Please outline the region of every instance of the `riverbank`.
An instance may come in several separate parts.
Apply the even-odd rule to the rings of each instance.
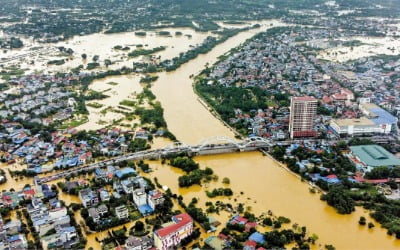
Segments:
[[[299,181],[298,177],[288,173],[274,161],[258,153],[241,153],[229,155],[206,157],[196,157],[195,160],[204,166],[212,167],[218,176],[231,178],[231,189],[242,191],[252,200],[252,212],[256,214],[271,210],[278,214],[288,217],[293,221],[306,226],[307,231],[318,234],[321,247],[325,244],[331,244],[340,249],[392,249],[400,247],[400,242],[387,235],[385,230],[377,227],[372,230],[366,230],[358,225],[359,216],[366,216],[368,220],[373,221],[365,210],[358,208],[352,215],[340,215],[331,207],[320,201],[319,197],[311,193],[307,184]],[[199,102],[198,97],[193,89],[193,81],[190,76],[198,74],[204,69],[204,65],[213,65],[219,57],[264,29],[254,31],[244,32],[215,47],[212,51],[193,60],[183,65],[173,73],[160,73],[159,78],[154,84],[152,90],[163,107],[169,130],[181,141],[188,144],[197,144],[204,139],[216,136],[234,137],[234,133],[210,113],[209,109]],[[203,197],[202,190],[194,189],[179,189],[176,177],[169,168],[159,166],[157,174],[161,183],[170,187],[174,193],[180,194],[184,197],[185,202],[194,197]],[[278,26],[278,21],[272,26]]]
[[[193,89],[193,90],[198,96],[197,100],[207,109],[208,109],[213,116],[226,126],[229,130],[233,132],[237,138],[244,139],[244,136],[241,134],[231,126],[225,121],[222,118],[219,114],[215,109],[215,108],[208,104],[196,89],[195,87],[196,83],[196,81],[194,81],[192,85]],[[295,176],[300,180],[303,181],[303,179],[300,175],[295,173],[288,168],[285,164],[279,161],[266,151],[265,150],[261,150],[262,153],[266,156],[272,160],[279,166],[285,170],[289,173]],[[306,183],[312,188],[316,189],[320,192],[323,193],[327,193],[324,191],[319,187],[309,182]]]

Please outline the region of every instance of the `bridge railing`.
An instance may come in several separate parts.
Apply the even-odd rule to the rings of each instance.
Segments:
[[[93,163],[76,167],[57,173],[53,175],[40,178],[36,180],[41,183],[56,179],[62,178],[81,171],[85,171],[118,163],[119,162],[127,160],[144,159],[159,158],[166,155],[176,153],[182,153],[184,152],[196,154],[203,151],[204,152],[217,149],[226,149],[235,148],[241,150],[247,148],[251,148],[253,149],[270,147],[271,143],[267,140],[260,137],[253,137],[243,141],[237,141],[227,137],[213,137],[199,145],[193,146],[180,143],[173,144],[173,147],[169,146],[159,149],[135,152],[130,153],[110,158],[103,161]],[[218,144],[210,143],[212,142],[219,142]]]

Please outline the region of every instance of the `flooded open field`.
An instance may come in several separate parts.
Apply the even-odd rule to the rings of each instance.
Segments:
[[[222,186],[221,179],[227,176],[231,182],[230,186],[235,193],[232,198],[249,206],[252,212],[259,215],[270,210],[275,214],[284,216],[301,225],[307,227],[308,232],[315,233],[320,237],[315,248],[323,249],[325,244],[332,244],[338,249],[393,249],[400,248],[400,241],[386,234],[386,230],[378,226],[373,229],[358,226],[359,216],[366,216],[368,221],[372,220],[362,208],[350,215],[340,215],[333,209],[319,199],[319,194],[310,194],[308,184],[302,182],[270,158],[258,152],[196,157],[202,167],[210,166],[219,177],[218,182],[212,182],[207,185],[188,188],[178,188],[178,178],[182,172],[156,161],[149,163],[154,171],[148,175],[152,178],[157,177],[160,183],[167,186],[174,192],[183,196],[186,203],[194,197],[199,199],[199,205],[204,209],[207,198],[204,191]],[[240,33],[217,46],[209,54],[201,55],[172,72],[158,74],[159,78],[154,84],[152,90],[163,107],[169,130],[181,141],[188,144],[198,144],[209,137],[222,136],[234,137],[233,132],[210,113],[208,109],[200,102],[192,87],[193,81],[191,76],[199,73],[205,66],[215,63],[219,57],[266,28],[284,25],[277,20],[263,22],[261,28]],[[106,57],[122,58],[119,66],[131,62],[116,52],[110,52],[115,45],[149,44],[149,48],[166,45],[171,49],[160,53],[161,58],[168,58],[188,49],[190,45],[201,42],[207,34],[193,33],[191,38],[183,36],[159,37],[154,34],[139,38],[131,33],[109,35],[100,34],[76,38],[62,44],[71,48],[78,54],[87,53],[89,58],[98,53],[101,61]],[[110,97],[99,102],[103,105],[102,109],[108,106],[114,106],[124,99],[141,90],[139,82],[141,76],[133,75],[108,78],[92,82],[90,88],[97,91],[104,91],[110,88],[106,93]],[[95,129],[104,126],[98,122],[103,120],[107,123],[119,117],[114,113],[103,115],[96,109],[89,108],[89,122],[79,127],[79,129]],[[32,179],[25,178],[21,180],[10,180],[1,186],[2,190],[12,188],[19,189],[26,184],[32,184]],[[86,235],[88,241],[87,248],[99,249],[100,245],[96,240],[106,236],[107,232]],[[73,67],[80,64],[82,59],[78,57],[59,67]],[[169,144],[168,140],[157,138],[152,147],[163,147]],[[65,200],[67,204],[78,201],[76,197],[67,197],[61,194],[61,199]],[[222,223],[226,223],[227,213],[216,216]],[[75,214],[78,224],[82,221],[79,214]],[[378,47],[383,51],[387,45],[394,45],[389,43]],[[34,69],[44,69],[36,63]],[[227,198],[223,198],[224,202],[235,202]],[[125,226],[129,229],[134,221]],[[57,70],[60,68],[54,67],[47,70]],[[378,41],[364,41],[370,44]],[[116,85],[106,84],[115,81]],[[191,31],[183,30],[184,34]],[[96,39],[101,45],[97,46]]]
[[[319,53],[318,58],[332,61],[341,62],[345,62],[351,60],[355,60],[360,58],[365,57],[373,56],[382,54],[387,55],[396,55],[400,54],[400,43],[397,38],[387,37],[383,38],[367,37],[351,37],[340,40],[348,41],[357,40],[363,43],[359,46],[349,47],[337,47],[329,49],[324,50]]]
[[[25,47],[1,55],[0,60],[5,66],[16,65],[27,70],[28,74],[36,71],[53,72],[66,72],[80,65],[86,66],[96,54],[99,58],[98,60],[102,69],[106,69],[103,63],[105,59],[109,59],[113,64],[107,67],[111,69],[117,69],[124,66],[128,67],[132,67],[132,63],[142,58],[129,58],[128,53],[137,49],[152,49],[163,45],[166,49],[153,55],[160,60],[170,59],[188,50],[195,45],[201,44],[210,33],[198,32],[188,28],[170,28],[146,32],[145,36],[136,35],[135,32],[129,32],[110,34],[97,33],[91,35],[77,36],[69,40],[51,44],[42,44],[30,39],[23,39]],[[71,57],[59,51],[58,47],[70,48],[75,52]],[[59,60],[64,58],[65,62],[63,65],[48,65],[47,63],[52,60]],[[129,50],[117,50],[113,48],[118,45],[129,48]],[[170,32],[170,35],[159,35],[160,31]],[[82,57],[81,54],[86,54],[88,59],[84,60]],[[181,32],[183,35],[177,35],[176,32]]]
[[[113,120],[124,118],[123,114],[114,112],[110,109],[114,109],[118,107],[120,102],[124,100],[134,100],[136,95],[142,91],[142,87],[139,83],[141,77],[137,75],[126,75],[122,76],[116,76],[95,80],[89,85],[89,89],[103,93],[109,97],[102,100],[89,101],[87,104],[93,103],[100,104],[99,108],[87,106],[89,113],[87,122],[77,127],[78,129],[85,130],[94,130],[102,128],[113,123]]]
[[[294,222],[307,227],[309,232],[315,233],[320,237],[319,244],[332,244],[339,249],[394,249],[400,247],[400,241],[388,236],[385,229],[378,227],[372,230],[359,227],[358,222],[359,217],[368,215],[365,211],[360,209],[350,215],[340,215],[333,209],[319,199],[319,195],[310,194],[308,184],[304,183],[269,158],[256,153],[251,153],[201,157],[195,158],[203,167],[208,166],[212,168],[220,178],[227,177],[231,179],[231,187],[236,194],[243,190],[244,196],[239,199],[245,199],[254,213],[259,214],[271,210],[276,214],[288,217]],[[180,140],[189,144],[197,144],[210,137],[219,135],[233,137],[233,133],[217,119],[198,101],[197,95],[193,92],[191,75],[199,73],[206,64],[214,64],[219,56],[227,52],[232,48],[238,46],[258,31],[244,32],[219,45],[206,55],[197,57],[174,72],[160,74],[160,78],[155,82],[153,90],[165,111],[165,118],[171,132]],[[152,175],[157,176],[161,184],[166,185],[171,188],[173,192],[183,195],[185,201],[189,201],[193,197],[201,198],[199,204],[204,206],[206,199],[204,189],[198,186],[187,189],[179,189],[177,179],[180,173],[176,170],[169,167],[155,164],[155,171]],[[278,26],[279,22],[274,22],[274,26]]]

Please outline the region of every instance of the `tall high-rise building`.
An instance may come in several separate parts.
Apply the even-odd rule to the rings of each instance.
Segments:
[[[291,100],[290,114],[289,127],[290,136],[292,139],[298,137],[312,137],[316,136],[316,131],[314,131],[314,122],[316,114],[317,108],[317,100],[313,97],[305,96],[303,97],[292,97]]]

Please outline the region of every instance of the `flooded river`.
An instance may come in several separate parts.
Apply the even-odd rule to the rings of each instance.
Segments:
[[[309,232],[316,233],[320,237],[319,244],[332,244],[339,249],[394,249],[400,247],[400,241],[386,235],[386,230],[379,227],[369,230],[358,225],[359,216],[366,216],[370,220],[366,212],[360,209],[350,215],[338,215],[335,210],[319,200],[319,195],[314,195],[309,192],[309,186],[279,166],[269,158],[263,156],[259,153],[244,153],[227,155],[200,157],[195,158],[202,166],[211,166],[220,178],[227,177],[231,179],[231,188],[237,193],[244,190],[244,197],[252,199],[251,208],[257,214],[270,210],[279,215],[289,217],[292,221],[306,226]],[[206,55],[200,56],[186,64],[174,72],[160,74],[160,78],[154,85],[153,90],[165,111],[165,117],[170,131],[180,140],[189,144],[197,144],[207,138],[219,135],[233,137],[233,133],[209,112],[198,100],[193,90],[191,75],[199,73],[206,64],[214,64],[218,57],[245,41],[258,31],[245,32],[228,40],[214,49]],[[193,197],[200,197],[203,207],[205,198],[204,190],[194,187],[190,189],[179,189],[177,183],[178,173],[167,166],[158,166],[154,173],[163,185],[169,186],[173,192],[184,195],[186,202]]]
[[[259,214],[272,210],[274,214],[288,217],[294,222],[307,227],[308,232],[316,233],[319,237],[317,248],[322,248],[326,244],[332,244],[338,249],[393,249],[400,248],[400,241],[386,235],[386,230],[378,226],[373,229],[358,226],[358,220],[360,216],[366,216],[368,221],[372,220],[363,209],[359,209],[351,215],[338,215],[335,210],[319,200],[319,194],[310,194],[308,185],[301,182],[298,178],[281,167],[271,159],[256,152],[210,156],[195,157],[202,167],[210,166],[219,177],[219,181],[203,187],[195,186],[188,189],[179,188],[177,179],[181,172],[158,162],[150,162],[153,171],[149,177],[157,177],[160,183],[169,186],[174,193],[183,195],[186,203],[193,197],[199,198],[199,206],[204,208],[206,199],[205,190],[217,187],[222,187],[221,178],[228,177],[231,182],[230,186],[234,192],[234,198],[250,207],[252,212]],[[217,136],[225,136],[234,137],[233,132],[212,115],[205,106],[201,104],[193,90],[191,75],[195,75],[203,69],[206,64],[211,65],[222,55],[268,27],[282,25],[276,21],[269,21],[264,23],[262,28],[245,32],[229,39],[215,48],[209,53],[198,57],[182,66],[173,72],[159,74],[159,78],[152,89],[165,110],[165,117],[170,131],[181,141],[190,144],[197,144],[210,137]],[[124,98],[124,94],[128,95],[137,90],[137,80],[126,76],[124,81],[122,77],[96,82],[100,91],[109,86],[103,85],[110,81],[118,82],[116,86],[109,85],[117,94],[112,96],[117,100],[104,100],[104,105],[115,105]],[[96,237],[106,236],[107,232],[86,235],[88,241],[87,248],[99,249],[100,245],[95,241]],[[158,139],[154,143],[153,147],[164,146],[170,143],[166,140]],[[7,183],[7,187],[17,185],[16,189],[24,185],[25,180],[20,183],[12,181]],[[67,203],[76,202],[77,198],[68,198],[63,196]],[[124,83],[132,83],[132,88],[126,89]],[[95,119],[86,128],[92,128],[96,123]],[[79,224],[82,219],[78,213],[75,217]],[[224,221],[224,214],[217,218]],[[128,43],[116,41],[122,45]],[[69,45],[74,48],[73,41]],[[224,198],[228,203],[230,198]],[[118,89],[121,88],[121,94]]]

